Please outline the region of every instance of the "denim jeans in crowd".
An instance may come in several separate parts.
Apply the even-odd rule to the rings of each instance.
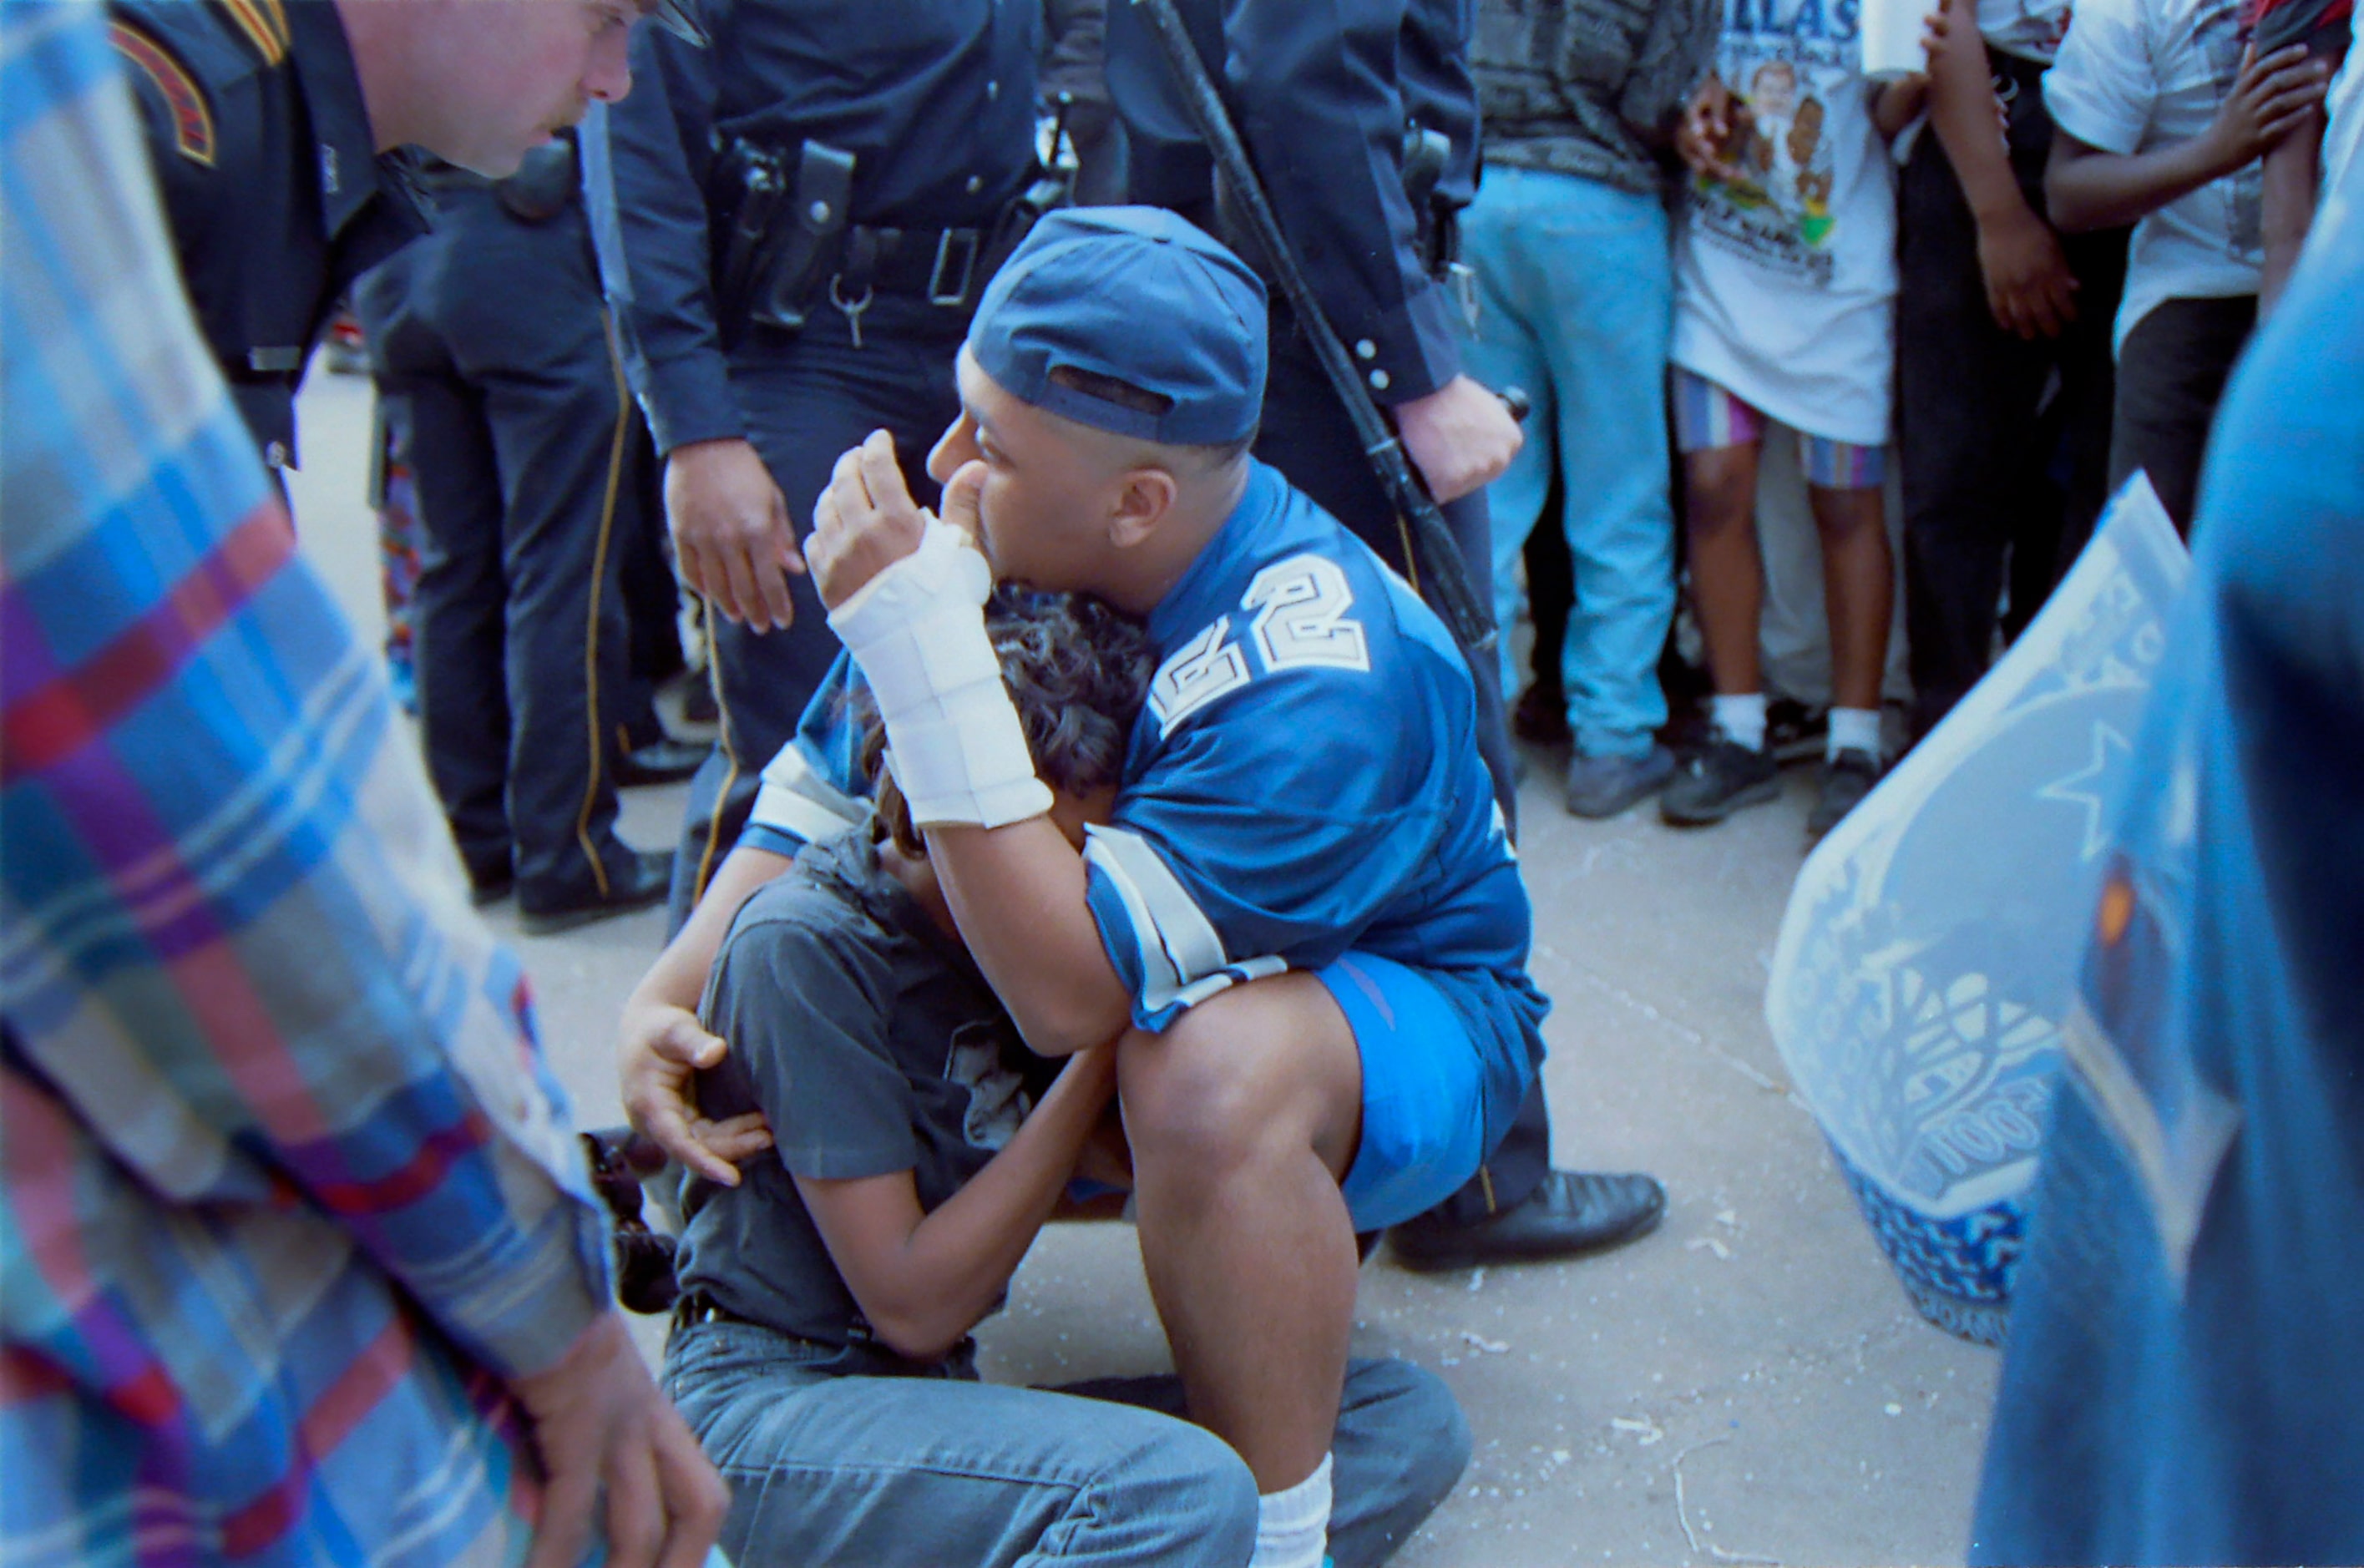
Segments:
[[[1245,1464],[1221,1439],[1179,1418],[1181,1389],[1174,1377],[1105,1380],[1057,1391],[990,1385],[957,1376],[831,1376],[814,1366],[839,1354],[744,1323],[712,1322],[677,1328],[666,1355],[665,1386],[734,1493],[721,1543],[738,1568],[844,1562],[870,1568],[1155,1563],[1178,1568],[1241,1568],[1252,1552],[1257,1516],[1256,1485]],[[1434,1375],[1399,1361],[1356,1361],[1350,1365],[1335,1438],[1331,1553],[1340,1568],[1367,1568],[1387,1561],[1456,1483],[1469,1454],[1468,1429],[1448,1389]]]
[[[1463,257],[1476,271],[1481,312],[1476,339],[1466,346],[1466,369],[1491,387],[1521,387],[1533,402],[1523,450],[1489,490],[1497,618],[1507,629],[1518,610],[1517,566],[1522,548],[1542,514],[1555,459],[1562,465],[1565,530],[1574,562],[1574,602],[1562,656],[1568,720],[1580,751],[1601,757],[1646,752],[1667,715],[1656,668],[1674,608],[1674,540],[1664,385],[1672,321],[1672,276],[1667,213],[1660,200],[1580,177],[1492,164],[1474,205],[1462,214]],[[1516,689],[1507,635],[1501,640],[1505,691]]]

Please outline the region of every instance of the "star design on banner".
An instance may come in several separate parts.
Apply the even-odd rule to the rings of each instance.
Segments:
[[[2131,758],[2131,743],[2108,723],[2095,723],[2091,760],[2084,769],[2038,788],[2035,797],[2081,806],[2086,816],[2080,859],[2090,861],[2100,853],[2107,842],[2102,819],[2108,798],[2107,777],[2114,758]]]

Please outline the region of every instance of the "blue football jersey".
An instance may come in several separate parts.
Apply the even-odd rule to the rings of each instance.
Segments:
[[[1525,973],[1533,915],[1476,739],[1477,706],[1467,665],[1440,619],[1367,548],[1267,466],[1254,463],[1239,506],[1148,620],[1161,664],[1132,740],[1113,825],[1090,828],[1086,853],[1090,906],[1141,1027],[1154,1029],[1231,984],[1290,969],[1317,970],[1351,951],[1371,952],[1428,973],[1470,1021],[1473,1038],[1522,1069],[1541,1053],[1539,1024],[1548,1006]]]

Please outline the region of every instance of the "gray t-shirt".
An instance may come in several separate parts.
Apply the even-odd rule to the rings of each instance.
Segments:
[[[882,864],[865,829],[809,848],[788,873],[760,891],[739,910],[713,968],[700,1016],[731,1048],[723,1063],[697,1079],[701,1112],[717,1118],[760,1108],[772,1125],[775,1150],[742,1162],[742,1185],[727,1189],[694,1177],[685,1182],[678,1280],[733,1315],[822,1345],[864,1344],[870,1333],[798,1193],[792,1176],[844,1180],[912,1171],[922,1210],[932,1211],[976,1174],[1008,1140],[1033,1100],[1022,1067],[1046,1078],[1051,1066],[1031,1056],[964,947],[939,929]]]

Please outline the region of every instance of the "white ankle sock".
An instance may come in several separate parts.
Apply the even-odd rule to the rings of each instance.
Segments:
[[[1761,692],[1738,695],[1716,695],[1712,697],[1712,720],[1715,728],[1728,739],[1750,751],[1763,751],[1767,723],[1767,696]]]
[[[1843,750],[1855,750],[1878,760],[1881,754],[1881,716],[1878,709],[1858,709],[1834,706],[1829,710],[1826,756],[1834,758]]]
[[[1332,1507],[1332,1457],[1326,1453],[1320,1465],[1307,1479],[1279,1492],[1260,1496],[1256,1542],[1248,1568],[1321,1568],[1326,1550],[1326,1533]]]

